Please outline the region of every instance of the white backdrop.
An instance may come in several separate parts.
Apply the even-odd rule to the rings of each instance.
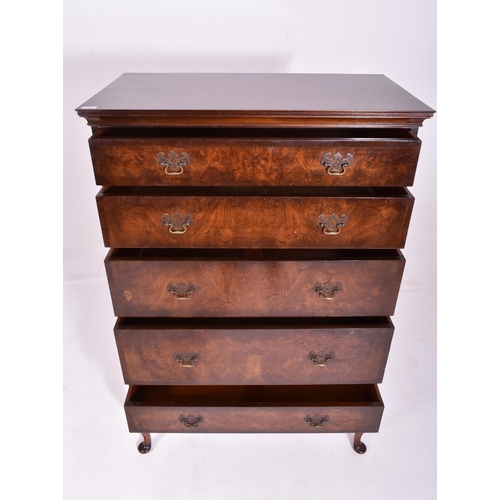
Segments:
[[[394,322],[397,327],[382,389],[386,405],[381,433],[366,441],[369,451],[361,457],[349,449],[346,435],[329,435],[326,444],[321,436],[253,435],[153,435],[153,451],[143,457],[134,449],[139,438],[128,434],[122,406],[125,392],[112,332],[114,318],[102,264],[104,253],[95,200],[99,188],[95,184],[87,141],[92,131],[73,110],[124,72],[275,72],[298,73],[374,73],[384,74],[436,110],[436,0],[255,0],[248,2],[221,0],[64,0],[64,247],[65,251],[64,372],[65,499],[155,499],[172,498],[275,500],[317,498],[412,500],[432,498],[435,490],[435,453],[436,219],[436,140],[437,116],[425,122],[419,133],[423,143],[414,186],[410,188],[416,199],[404,254],[407,262]]]
[[[255,0],[251,2],[188,0],[180,1],[150,0],[66,0],[64,4],[64,245],[72,262],[78,259],[77,249],[102,249],[102,242],[94,199],[98,189],[95,185],[87,145],[90,129],[84,119],[77,117],[74,109],[124,72],[269,72],[292,73],[378,73],[386,75],[428,105],[436,109],[436,0],[407,1],[403,0]],[[404,255],[407,263],[402,287],[410,288],[436,288],[436,132],[437,116],[425,122],[419,133],[423,144],[414,187],[409,190],[417,197]]]

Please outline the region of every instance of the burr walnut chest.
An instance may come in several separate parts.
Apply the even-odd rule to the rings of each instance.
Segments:
[[[421,144],[417,130],[434,111],[383,75],[253,74],[130,74],[123,75],[75,110],[93,128],[89,143],[96,183],[103,187],[97,195],[97,205],[105,247],[110,247],[105,263],[116,322],[114,333],[125,384],[129,386],[124,408],[130,431],[144,435],[138,450],[145,454],[151,447],[151,433],[242,432],[354,433],[353,448],[360,454],[366,450],[361,434],[379,431],[384,405],[377,384],[382,382],[394,329],[392,319],[406,262],[400,250],[404,247],[414,200],[407,188],[413,184]]]

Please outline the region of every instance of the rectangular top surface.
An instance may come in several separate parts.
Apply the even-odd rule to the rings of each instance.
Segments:
[[[433,113],[432,109],[383,75],[327,74],[264,74],[258,73],[244,74],[215,73],[211,74],[193,73],[178,74],[172,73],[125,73],[76,109],[80,115],[121,111],[193,111],[210,112],[237,111],[285,113],[289,112],[364,113]]]

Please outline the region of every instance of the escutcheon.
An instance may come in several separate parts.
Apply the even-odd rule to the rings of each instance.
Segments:
[[[159,153],[156,160],[157,164],[164,168],[164,172],[168,175],[179,175],[183,173],[183,167],[190,165],[190,160],[188,154],[184,152],[179,155],[172,151],[167,156],[162,152]]]
[[[187,427],[198,427],[199,423],[201,423],[204,419],[202,415],[201,414],[195,415],[189,414],[186,416],[182,413],[179,417],[179,421],[180,421]]]
[[[318,428],[323,427],[324,424],[329,420],[329,416],[327,415],[322,415],[318,414],[312,415],[312,417],[309,413],[304,419],[311,427]]]
[[[198,352],[196,350],[192,355],[190,352],[186,351],[180,353],[176,351],[174,354],[174,359],[178,362],[181,367],[193,367],[195,363],[199,360],[200,357]]]
[[[308,356],[309,359],[312,360],[314,365],[317,366],[322,367],[326,366],[328,361],[330,361],[334,358],[334,354],[333,351],[325,352],[327,351],[322,350],[317,353],[315,351],[311,351]]]
[[[191,282],[187,284],[183,282],[176,283],[170,282],[167,287],[167,291],[174,295],[174,299],[179,300],[186,300],[190,299],[190,297],[196,290],[194,283]]]
[[[341,227],[347,226],[348,222],[348,216],[344,214],[339,217],[334,213],[330,214],[332,215],[326,216],[323,214],[320,215],[317,220],[317,226],[322,227],[324,234],[332,235],[339,234]]]
[[[328,281],[324,283],[318,282],[313,286],[313,291],[319,294],[320,298],[326,300],[333,300],[338,293],[342,290],[342,284],[339,282],[334,282]]]
[[[169,227],[169,232],[173,234],[182,234],[186,232],[186,228],[192,224],[193,220],[192,216],[188,213],[183,216],[176,212],[171,216],[166,213],[162,215],[161,221],[163,225]]]
[[[328,175],[336,176],[340,176],[345,174],[345,169],[353,164],[353,155],[349,153],[344,157],[338,152],[333,155],[329,152],[323,154],[320,160],[320,164],[325,167]]]

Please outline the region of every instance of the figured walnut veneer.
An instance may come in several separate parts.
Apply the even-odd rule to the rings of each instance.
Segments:
[[[243,322],[235,320],[221,324],[216,320],[195,325],[177,320],[162,319],[157,321],[118,320],[114,330],[125,383],[134,385],[205,384],[215,385],[234,384],[296,384],[300,385],[319,384],[371,383],[382,381],[394,329],[391,322],[386,320],[372,324],[359,319],[348,324],[329,319],[300,321],[295,320],[295,324],[278,325],[269,318],[250,324],[248,318]],[[190,364],[189,369],[181,366],[182,362]]]
[[[435,111],[383,75],[249,74],[144,74],[127,72],[76,109],[92,128],[89,144],[96,184],[103,187],[96,198],[104,243],[110,250],[105,262],[114,313],[118,317],[114,331],[124,382],[129,385],[124,408],[130,432],[142,433],[141,454],[151,451],[151,432],[241,432],[354,433],[353,449],[362,455],[367,449],[360,436],[379,430],[384,407],[377,385],[383,380],[394,328],[389,317],[394,313],[405,262],[399,250],[405,246],[414,200],[407,188],[413,184],[421,147],[418,129]]]
[[[156,129],[137,130],[136,136],[128,137],[122,130],[104,129],[95,134],[89,141],[97,185],[146,186],[291,186],[412,186],[421,145],[421,140],[409,133],[404,134],[400,131],[391,131],[384,137],[370,137],[366,131],[358,131],[359,138],[352,138],[352,133],[333,131],[320,139],[310,133],[301,138],[283,138],[283,132],[268,131],[265,138],[256,136],[254,132],[248,132],[246,137],[240,137],[229,131],[215,131],[201,139],[188,132],[177,138],[178,131],[167,132]],[[327,174],[332,168],[327,158],[340,153],[352,156],[351,164],[344,174],[334,176]],[[168,162],[157,160],[160,154],[164,157],[172,157]],[[372,135],[380,135],[376,130]]]
[[[282,260],[257,260],[229,259],[215,260],[209,256],[201,259],[182,259],[182,251],[179,258],[170,259],[159,254],[157,258],[145,259],[121,258],[112,254],[105,260],[115,315],[137,317],[211,317],[215,316],[234,317],[271,316],[283,317],[294,316],[387,316],[393,314],[398,294],[405,261],[400,254],[366,260],[349,259],[339,260],[287,260],[287,252],[282,252]],[[324,282],[330,279],[342,283],[342,289],[333,300],[323,300],[316,290],[317,281]],[[191,288],[197,290],[190,295],[189,300],[175,300],[170,290],[170,283],[192,283]]]
[[[201,191],[173,188],[168,190],[115,188],[102,190],[97,199],[105,245],[109,247],[132,248],[136,247],[153,248],[165,247],[186,248],[404,248],[414,200],[413,196],[401,187],[377,193],[367,188],[361,188],[352,193],[346,193],[340,188],[320,191],[310,190],[303,192],[302,196],[292,193],[287,196],[272,190],[259,196],[249,196],[245,190],[236,195],[224,190],[213,191],[213,195],[197,194]],[[326,234],[317,221],[323,215],[331,216],[332,212],[341,216],[345,214],[348,218],[348,225],[337,234]],[[177,235],[164,227],[165,214],[169,214],[169,219],[178,214]],[[182,221],[187,221],[182,228]]]

